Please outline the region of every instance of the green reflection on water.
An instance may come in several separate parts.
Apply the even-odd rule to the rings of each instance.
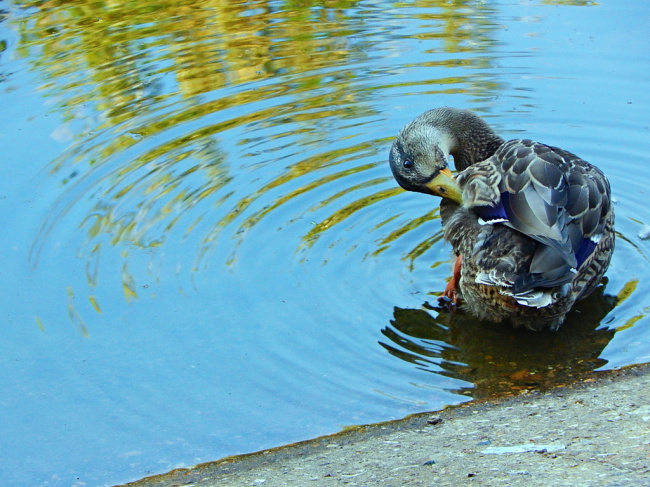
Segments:
[[[312,199],[305,212],[321,215],[295,245],[297,251],[307,250],[322,237],[340,229],[355,214],[401,193],[388,176],[358,178],[385,163],[385,152],[394,134],[364,135],[364,123],[382,115],[374,101],[384,91],[446,94],[465,93],[477,102],[492,97],[501,88],[486,71],[493,65],[494,8],[474,2],[417,1],[394,11],[354,11],[357,2],[193,2],[139,1],[121,2],[17,2],[25,9],[17,25],[22,37],[18,50],[44,78],[43,91],[55,100],[55,109],[63,113],[67,124],[59,133],[69,137],[70,148],[53,161],[49,170],[61,180],[63,191],[35,246],[34,262],[48,235],[76,204],[89,207],[79,225],[87,235],[80,254],[86,262],[86,279],[92,291],[98,287],[100,255],[104,246],[122,246],[121,284],[126,302],[138,299],[137,279],[128,266],[131,252],[161,248],[176,229],[184,239],[200,231],[193,272],[220,242],[223,230],[234,225],[231,257],[223,264],[232,264],[237,257],[236,248],[255,226],[298,197]],[[585,314],[555,335],[541,337],[478,322],[466,316],[431,315],[431,310],[395,310],[394,322],[383,331],[390,340],[381,344],[392,354],[415,365],[476,384],[472,396],[507,392],[535,383],[564,380],[571,370],[591,370],[603,364],[597,358],[614,331],[595,329],[613,303],[601,295],[591,299],[603,313],[585,320]],[[437,208],[402,222],[400,213],[384,215],[374,226],[376,247],[365,249],[365,257],[378,257],[402,237],[439,217]],[[372,57],[402,55],[401,69],[427,69],[427,78],[386,77]],[[441,230],[411,245],[401,256],[413,268],[417,259],[443,239]],[[427,42],[426,56],[414,59],[390,46],[403,36]],[[237,129],[244,133],[236,143],[246,158],[256,162],[251,170],[223,149],[223,140]],[[84,336],[89,331],[76,306],[74,292],[68,288],[68,314]],[[396,21],[416,18],[423,28],[405,34],[395,28]],[[236,181],[244,172],[259,171],[259,182],[242,190]],[[96,313],[103,309],[94,291],[87,297]],[[326,197],[320,190],[325,187],[334,188]],[[534,350],[522,357],[521,349]]]
[[[17,24],[21,39],[16,51],[30,62],[44,80],[42,90],[55,100],[56,110],[64,113],[66,122],[58,136],[70,139],[71,147],[52,162],[51,172],[59,176],[64,189],[34,248],[33,263],[47,237],[74,205],[88,205],[87,217],[79,224],[87,234],[85,257],[89,263],[88,283],[97,286],[96,261],[103,245],[127,244],[136,248],[154,249],[163,245],[171,232],[179,225],[184,236],[193,233],[215,208],[226,207],[201,237],[194,269],[218,242],[221,231],[245,215],[235,233],[241,236],[281,206],[299,196],[314,194],[313,211],[327,207],[331,213],[312,228],[298,245],[307,248],[334,226],[345,222],[351,215],[400,192],[392,187],[343,203],[346,197],[368,188],[388,184],[388,178],[369,178],[365,183],[347,183],[345,179],[384,163],[387,134],[360,142],[352,141],[364,131],[348,121],[349,131],[338,135],[351,141],[346,147],[328,148],[327,136],[338,133],[340,120],[352,121],[380,115],[374,105],[374,96],[382,90],[426,87],[428,93],[467,93],[478,99],[490,96],[499,87],[484,74],[444,75],[447,68],[481,69],[492,65],[488,52],[494,45],[494,8],[473,2],[414,2],[397,14],[420,20],[424,27],[418,32],[402,33],[394,28],[395,9],[355,9],[357,1],[268,2],[178,1],[76,1],[16,1],[23,8]],[[235,129],[246,129],[249,135],[237,143],[252,148],[260,144],[268,158],[287,147],[319,149],[299,160],[269,159],[277,175],[243,195],[232,181],[240,173],[219,140]],[[370,59],[383,49],[392,57],[391,40],[402,36],[431,41],[426,52],[432,56],[416,63],[431,70],[428,79],[372,86],[368,81],[374,73]],[[379,247],[367,255],[381,253],[398,236],[418,225],[416,221],[380,239]],[[126,300],[138,297],[126,263],[122,274]],[[253,210],[254,203],[281,187],[289,188],[259,210]],[[316,190],[331,182],[340,185],[336,193],[322,201]],[[251,128],[285,127],[268,139],[260,139]],[[406,258],[413,259],[438,240],[422,241]],[[404,69],[418,66],[405,58]],[[321,170],[337,166],[341,169],[321,174]],[[87,201],[89,193],[94,195],[94,204]]]
[[[598,5],[598,2],[591,0],[542,0],[542,4],[553,5],[579,6],[594,6]]]

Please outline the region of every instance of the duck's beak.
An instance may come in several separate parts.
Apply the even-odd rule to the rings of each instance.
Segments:
[[[459,204],[462,204],[462,193],[453,175],[449,169],[446,168],[439,171],[438,175],[424,185],[437,196],[449,199]]]

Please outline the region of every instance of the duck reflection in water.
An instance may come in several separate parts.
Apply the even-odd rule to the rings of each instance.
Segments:
[[[599,358],[603,350],[615,334],[615,330],[600,323],[616,305],[617,297],[605,294],[606,279],[590,296],[579,302],[567,316],[566,324],[555,333],[532,333],[528,330],[505,327],[501,324],[481,321],[465,313],[454,313],[425,303],[422,309],[407,309],[395,307],[391,325],[384,328],[381,333],[389,340],[378,342],[392,355],[413,364],[420,369],[471,383],[474,387],[461,387],[453,392],[477,398],[508,395],[531,389],[543,390],[573,381],[606,364],[606,360]]]

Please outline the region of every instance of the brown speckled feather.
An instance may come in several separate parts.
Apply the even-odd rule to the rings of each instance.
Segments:
[[[590,294],[600,282],[610,262],[614,246],[614,216],[608,180],[599,169],[570,152],[529,140],[504,141],[479,117],[469,111],[440,107],[426,112],[402,129],[391,149],[389,163],[396,179],[404,189],[442,196],[441,213],[446,239],[451,243],[455,254],[462,258],[458,283],[445,290],[445,296],[459,295],[466,309],[480,318],[495,321],[509,320],[514,326],[522,326],[535,330],[559,328],[575,301]],[[457,187],[441,176],[447,166],[447,154],[453,155],[457,169],[462,171],[457,177]]]
[[[576,300],[589,294],[599,282],[610,261],[614,243],[613,223],[614,216],[611,204],[609,183],[600,170],[571,153],[528,140],[513,140],[503,144],[492,157],[473,165],[458,175],[457,180],[463,192],[463,205],[445,223],[445,238],[451,242],[457,254],[464,256],[460,290],[467,306],[474,309],[479,316],[497,321],[506,317],[515,323],[534,329],[559,327],[568,311]],[[493,290],[486,291],[486,286],[496,287],[501,292],[495,297]]]

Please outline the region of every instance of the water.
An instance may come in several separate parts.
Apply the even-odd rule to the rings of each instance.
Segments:
[[[192,2],[142,0],[123,2],[12,2],[4,5],[0,23],[0,140],[1,310],[5,325],[1,340],[0,470],[4,485],[113,485],[167,470],[335,432],[345,426],[387,420],[468,400],[568,382],[586,372],[650,361],[648,291],[650,278],[647,191],[650,175],[647,110],[650,94],[646,1],[344,2]],[[616,203],[618,242],[605,286],[575,309],[557,334],[533,334],[478,322],[461,313],[450,315],[434,307],[451,269],[449,246],[442,241],[435,199],[398,190],[387,166],[388,147],[399,128],[426,109],[443,105],[473,109],[487,118],[504,138],[523,135],[571,150],[603,169],[610,178]]]

